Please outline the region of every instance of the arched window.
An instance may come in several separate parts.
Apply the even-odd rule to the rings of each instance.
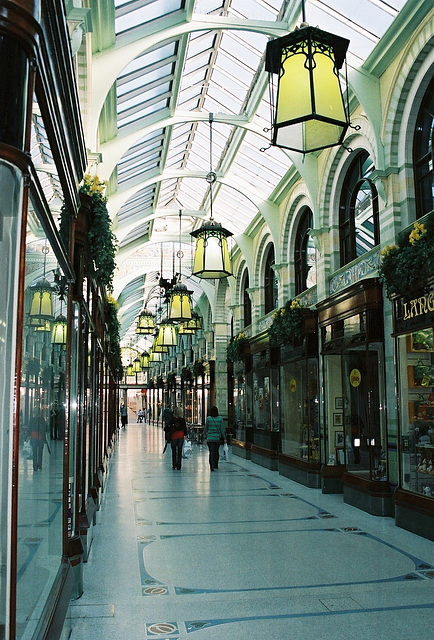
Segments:
[[[308,232],[313,226],[313,215],[311,210],[306,206],[299,221],[295,243],[295,253],[294,257],[295,275],[295,294],[297,295],[316,284],[316,261],[317,257],[314,243]]]
[[[249,294],[247,290],[249,287],[249,274],[247,268],[244,274],[242,287],[243,295],[243,316],[244,328],[250,325],[252,321],[252,309],[251,300]]]
[[[273,267],[275,263],[275,254],[273,245],[269,246],[265,263],[264,278],[264,313],[266,314],[276,308],[278,303],[278,291],[277,282]]]
[[[413,156],[414,172],[416,207],[416,219],[420,218],[434,209],[434,175],[433,171],[434,151],[434,79],[433,77],[424,98],[417,118],[413,146]]]
[[[356,156],[349,169],[345,179],[341,194],[339,214],[340,236],[340,249],[341,267],[367,252],[379,243],[378,204],[378,196],[376,188],[369,177],[375,167],[368,153],[364,151]]]

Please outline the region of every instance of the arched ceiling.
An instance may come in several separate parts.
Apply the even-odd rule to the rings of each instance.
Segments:
[[[279,203],[284,187],[295,171],[308,174],[310,165],[300,156],[269,146],[270,116],[267,75],[264,70],[264,54],[268,39],[286,34],[301,23],[301,0],[91,0],[93,64],[81,72],[87,79],[87,92],[82,91],[85,134],[88,148],[100,158],[97,170],[99,178],[109,180],[109,210],[119,242],[118,265],[115,281],[115,295],[119,302],[123,338],[133,334],[137,317],[163,266],[163,277],[170,277],[174,271],[170,254],[178,250],[180,210],[184,258],[180,269],[188,278],[191,262],[191,230],[198,227],[210,211],[209,186],[205,176],[212,168],[217,174],[217,182],[213,189],[213,216],[232,232],[235,243],[253,230],[257,221]],[[398,22],[402,13],[416,10],[423,0],[305,0],[306,19],[311,24],[350,39],[348,65],[351,72],[373,64],[377,44]],[[193,277],[186,282],[197,301],[205,289],[201,282]],[[211,148],[209,113],[213,115]]]

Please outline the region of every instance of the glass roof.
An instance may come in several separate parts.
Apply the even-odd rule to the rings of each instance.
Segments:
[[[117,142],[127,141],[111,169],[113,174],[101,176],[115,185],[110,196],[116,195],[116,209],[112,213],[120,243],[118,259],[119,273],[123,273],[124,261],[143,251],[145,244],[151,249],[165,237],[169,242],[178,236],[178,210],[184,211],[183,240],[190,242],[189,232],[210,215],[209,185],[205,176],[211,169],[217,173],[217,182],[213,187],[213,216],[236,236],[247,231],[254,220],[260,217],[260,203],[271,199],[293,164],[287,152],[269,145],[269,135],[263,130],[270,126],[268,78],[264,70],[264,54],[269,37],[284,35],[301,23],[301,0],[114,0],[115,24],[106,26],[115,30],[115,44],[97,56],[111,60],[111,49],[125,62],[122,71],[113,72],[109,61],[106,70],[116,88]],[[406,0],[305,0],[306,22],[349,39],[348,65],[357,68],[363,64],[405,4]],[[128,313],[123,314],[122,335],[133,330],[133,320],[142,308],[143,295],[156,281],[145,277],[138,297],[136,275],[132,269],[128,284],[115,285],[115,294]],[[201,283],[194,281],[195,297],[201,294]],[[213,115],[211,149],[209,113]],[[110,140],[100,150],[104,159]],[[149,273],[159,271],[157,260]],[[43,134],[39,132],[43,147]]]

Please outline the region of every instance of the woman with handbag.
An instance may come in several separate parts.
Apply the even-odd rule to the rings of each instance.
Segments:
[[[206,437],[209,451],[209,462],[211,471],[218,469],[219,451],[220,444],[226,443],[226,433],[222,418],[219,414],[217,407],[213,406],[210,410],[204,428],[204,436]]]
[[[174,408],[173,416],[167,428],[166,435],[166,440],[168,440],[170,433],[170,438],[172,454],[172,468],[179,470],[181,469],[182,457],[182,452],[184,441],[188,433],[185,419],[183,416],[183,410],[180,406]]]

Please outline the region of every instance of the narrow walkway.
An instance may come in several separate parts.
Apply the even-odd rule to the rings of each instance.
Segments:
[[[71,640],[169,640],[189,638],[193,640],[304,640],[312,638],[340,640],[402,640],[431,637],[434,614],[434,543],[396,527],[392,519],[371,516],[342,502],[342,496],[323,495],[320,490],[309,489],[233,455],[228,462],[221,462],[217,472],[210,474],[205,445],[194,445],[192,457],[183,461],[182,471],[172,471],[169,451],[163,456],[163,429],[145,424],[131,424],[121,433],[112,460],[88,563],[84,567],[85,594],[73,604],[73,628]]]

